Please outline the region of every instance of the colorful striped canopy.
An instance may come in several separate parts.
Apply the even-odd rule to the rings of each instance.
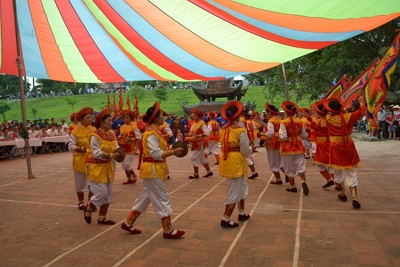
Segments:
[[[20,42],[23,56],[23,75],[31,77],[73,82],[88,82],[92,83],[143,80],[169,80],[174,81],[197,80],[214,80],[264,70],[368,31],[400,16],[400,0],[370,0],[366,1],[350,0],[304,0],[300,1],[288,0],[270,1],[248,0],[87,0],[15,0]],[[1,42],[0,73],[18,75],[16,63],[17,51],[14,19],[13,0],[0,0]]]

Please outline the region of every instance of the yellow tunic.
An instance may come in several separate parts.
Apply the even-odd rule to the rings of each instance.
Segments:
[[[108,183],[114,181],[115,172],[113,160],[109,159],[102,160],[98,159],[95,159],[92,153],[91,147],[88,152],[87,167],[87,180],[98,183]],[[101,151],[105,153],[113,153],[116,148],[116,139],[114,134],[112,130],[111,130],[106,133],[97,130],[91,135],[99,141]]]
[[[132,154],[136,152],[136,146],[135,135],[134,131],[138,128],[136,122],[131,122],[129,125],[125,124],[120,127],[120,136],[118,141],[119,145],[124,151],[127,154]]]
[[[225,161],[224,158],[224,148],[223,150],[224,142],[224,137],[226,130],[227,132],[227,127],[224,127],[221,131],[219,136],[219,140],[221,145],[221,150],[219,164],[219,172],[222,177],[227,178],[234,178],[247,177],[247,164],[244,155],[240,151],[240,136],[243,132],[246,133],[246,129],[241,127],[235,128],[229,127],[228,148],[228,155]]]
[[[72,132],[70,133],[75,136],[76,142],[76,146],[79,147],[85,147],[87,151],[90,147],[90,136],[96,129],[96,128],[90,125],[87,127],[80,125],[76,125]],[[86,167],[86,159],[87,153],[83,153],[75,152],[73,154],[73,169],[80,172],[85,173]]]
[[[168,144],[163,137],[158,127],[154,126],[155,125],[150,125],[146,130],[143,136],[142,142],[143,148],[143,162],[140,170],[139,177],[143,179],[149,179],[156,178],[162,180],[167,180],[167,164],[165,159],[161,161],[153,160],[151,156],[149,147],[147,142],[149,137],[153,136],[157,138],[159,142],[159,146],[161,150],[166,151],[168,148]]]

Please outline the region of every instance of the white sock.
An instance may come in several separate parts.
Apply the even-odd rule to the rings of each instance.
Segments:
[[[230,218],[223,217],[222,220],[226,222],[229,222],[230,220]]]

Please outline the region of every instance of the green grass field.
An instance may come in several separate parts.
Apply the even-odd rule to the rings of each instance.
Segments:
[[[30,98],[26,98],[26,108],[27,118],[32,120],[39,117],[45,119],[54,117],[58,123],[63,118],[69,122],[69,115],[73,112],[79,111],[82,107],[89,106],[98,111],[107,106],[107,99],[106,94],[92,94],[90,95],[79,95],[66,97]],[[184,113],[181,107],[181,102],[185,101],[188,106],[200,102],[192,90],[172,90],[168,91],[168,100],[161,102],[161,108],[168,112],[174,112],[175,115],[180,115]],[[242,103],[248,101],[257,103],[256,110],[260,112],[264,109],[264,105],[267,101],[266,98],[274,100],[270,103],[280,107],[281,102],[284,101],[284,94],[272,97],[262,92],[267,89],[260,86],[254,86],[249,88],[246,94],[242,99]],[[22,120],[22,114],[20,100],[2,100],[1,102],[6,103],[12,108],[5,114],[7,120]],[[144,91],[143,97],[139,101],[139,109],[142,114],[157,100],[154,95],[153,91]],[[131,105],[132,108],[134,96],[132,91],[123,94],[124,106],[125,109],[128,94],[130,95]],[[310,103],[306,98],[299,102],[299,106],[309,106]],[[68,98],[76,102],[73,108],[67,102]],[[34,118],[32,110],[34,108],[38,111]],[[113,102],[113,95],[110,93],[111,107]],[[118,105],[118,93],[115,96]],[[295,99],[295,96],[290,96],[292,101]],[[223,101],[222,98],[217,101]]]

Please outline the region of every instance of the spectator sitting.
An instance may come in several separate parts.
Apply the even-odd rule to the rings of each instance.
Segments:
[[[59,134],[56,126],[52,125],[54,126],[51,126],[47,133],[49,137],[59,136]]]
[[[65,119],[61,119],[61,124],[60,124],[62,127],[63,130],[65,127],[68,128],[70,127],[65,123]]]
[[[49,137],[48,132],[49,128],[48,130],[48,126],[43,126],[45,127],[41,128],[41,133],[39,135],[40,139],[41,138]]]
[[[61,130],[60,131],[60,135],[63,136],[68,136],[69,134],[69,130],[68,126],[63,128],[61,124],[60,126]]]

